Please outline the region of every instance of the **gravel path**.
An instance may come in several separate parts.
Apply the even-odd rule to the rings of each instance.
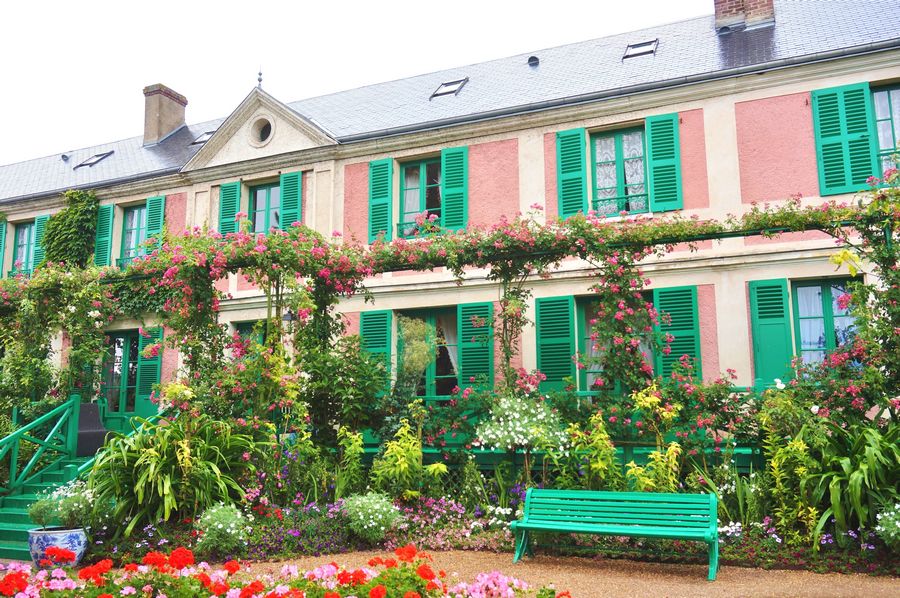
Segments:
[[[539,555],[513,566],[511,555],[464,551],[432,552],[436,567],[446,569],[451,584],[460,581],[471,581],[478,572],[498,570],[521,579],[536,587],[553,583],[558,590],[568,589],[574,598],[627,597],[681,597],[718,596],[730,598],[749,597],[895,597],[900,596],[900,578],[872,577],[862,575],[818,574],[801,571],[767,570],[722,566],[715,582],[706,582],[707,569],[705,565],[686,565]],[[257,563],[250,566],[251,573],[277,573],[286,562],[298,565],[302,569],[310,569],[323,563],[334,561],[348,567],[364,566],[372,556],[385,555],[381,552],[358,552],[317,557],[305,557],[285,562]]]

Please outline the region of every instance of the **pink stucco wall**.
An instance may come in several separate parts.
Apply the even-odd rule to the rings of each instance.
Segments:
[[[504,217],[508,220],[514,219],[519,211],[518,139],[510,139],[479,144],[469,146],[469,224],[475,226],[488,227],[498,222]]]
[[[709,207],[709,193],[707,171],[707,160],[703,114],[700,108],[679,113],[679,143],[681,155],[682,181],[684,205],[684,209],[700,209]]]
[[[712,240],[705,240],[694,243],[694,245],[698,251],[711,249],[713,246]],[[689,243],[678,243],[672,247],[672,252],[690,252],[692,251]]]
[[[343,234],[346,239],[353,239],[365,243],[368,238],[368,162],[345,165],[344,176],[344,227]]]
[[[702,368],[704,379],[708,381],[713,380],[718,377],[720,373],[717,321],[717,316],[715,302],[715,287],[711,284],[697,286],[698,313],[699,319]]]
[[[181,193],[167,195],[165,201],[164,217],[166,229],[170,234],[177,235],[181,235],[185,230],[187,215],[187,194],[183,192]]]
[[[174,381],[178,365],[178,350],[168,346],[163,348],[162,353],[162,360],[160,381],[163,383]],[[174,333],[172,329],[164,326],[164,338],[167,338]]]
[[[785,199],[797,193],[807,196],[818,196],[818,178],[810,100],[809,93],[793,94],[735,103],[735,111],[742,203],[748,203]]]
[[[770,238],[759,236],[743,237],[744,246],[754,246],[769,245],[781,243],[790,243],[804,241],[810,241],[830,239],[830,235],[820,231],[806,231],[802,232],[792,232],[786,233]]]
[[[555,219],[558,215],[557,165],[556,164],[556,136],[555,132],[551,132],[544,135],[544,153],[545,187],[545,214],[548,222]]]
[[[237,284],[237,291],[257,290],[257,286],[250,282],[242,273],[238,273]]]
[[[344,320],[346,324],[345,335],[355,335],[359,334],[360,328],[360,312],[349,312],[343,314]]]
[[[69,351],[72,345],[70,336],[65,332],[63,332],[61,338],[60,359],[61,367],[65,368],[68,365]]]

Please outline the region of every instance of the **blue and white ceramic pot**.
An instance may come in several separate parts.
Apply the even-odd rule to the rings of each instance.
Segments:
[[[69,529],[56,527],[38,528],[30,530],[28,540],[31,557],[35,566],[39,567],[42,560],[46,559],[46,552],[47,548],[54,546],[72,551],[75,555],[75,561],[70,566],[77,565],[81,560],[86,550],[88,541],[84,529]]]

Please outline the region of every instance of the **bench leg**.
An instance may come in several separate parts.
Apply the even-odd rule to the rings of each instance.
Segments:
[[[526,552],[530,554],[529,537],[529,532],[525,530],[521,530],[516,532],[516,544],[513,563],[515,563],[522,559]]]
[[[718,541],[715,541],[708,546],[709,558],[709,568],[708,581],[715,581],[717,572],[719,567],[718,559],[719,557],[719,550]]]
[[[533,548],[532,544],[530,540],[530,536],[529,532],[526,532],[525,537],[526,555],[532,559],[534,555],[533,552]]]

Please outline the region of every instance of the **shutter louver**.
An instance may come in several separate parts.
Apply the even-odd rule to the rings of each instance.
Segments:
[[[219,206],[219,219],[218,230],[222,235],[238,232],[239,228],[239,223],[234,220],[240,210],[241,188],[240,180],[220,185]]]
[[[36,269],[45,260],[45,251],[43,247],[43,237],[45,233],[46,225],[50,217],[49,215],[35,217],[34,240],[33,262]]]
[[[867,179],[878,172],[876,154],[874,146],[875,140],[874,122],[871,109],[868,83],[812,91],[812,106],[820,188],[820,195],[827,195],[856,192],[865,187]]]
[[[455,230],[465,229],[467,225],[468,191],[468,147],[458,147],[443,150],[441,154],[441,219],[443,229]]]
[[[749,281],[751,324],[754,366],[754,385],[758,390],[773,386],[775,378],[786,380],[791,378],[790,363],[793,355],[788,300],[788,288],[786,279]]]
[[[669,345],[671,351],[667,356],[660,351],[656,357],[656,374],[667,379],[683,355],[691,357],[694,368],[693,377],[698,380],[702,379],[699,322],[697,306],[697,288],[693,286],[653,290],[654,305],[660,316],[659,333],[670,334],[675,338]]]
[[[541,298],[536,300],[537,364],[537,369],[547,377],[541,384],[541,392],[565,389],[564,378],[576,378],[574,357],[576,350],[574,327],[574,300],[571,296],[557,298]]]
[[[295,172],[291,173],[282,174],[280,178],[280,186],[281,216],[280,225],[281,229],[285,231],[289,230],[295,222],[302,222],[302,172]]]
[[[362,349],[384,364],[386,379],[384,393],[390,391],[391,367],[391,352],[392,312],[388,310],[363,312],[360,317],[360,335],[362,339]]]
[[[369,209],[368,242],[373,244],[383,232],[385,242],[392,239],[392,200],[393,160],[389,158],[369,162]]]
[[[161,345],[156,357],[145,356],[144,352],[146,347],[163,342],[163,330],[161,326],[143,331],[149,336],[139,335],[139,350],[137,367],[136,390],[136,415],[144,417],[151,415],[155,412],[155,407],[149,400],[155,385],[160,384],[162,357],[163,351]]]
[[[494,370],[493,303],[480,303],[462,304],[457,306],[459,355],[459,366],[460,372],[458,382],[460,389],[482,384],[487,388],[492,388],[494,381]]]
[[[165,196],[155,196],[147,199],[146,205],[147,217],[147,228],[146,237],[148,240],[152,238],[157,240],[157,245],[161,246],[162,242],[162,235],[164,223],[165,205]]]
[[[94,264],[100,267],[109,266],[111,262],[112,236],[113,231],[114,209],[114,205],[101,205],[98,209],[98,215],[95,235]]]
[[[648,176],[651,211],[658,212],[682,209],[683,205],[679,132],[679,117],[677,113],[647,117],[646,122],[647,152],[648,156]]]
[[[556,138],[557,164],[558,206],[559,219],[564,220],[580,211],[586,213],[588,205],[587,198],[586,156],[585,145],[585,132],[583,128],[557,132]]]

